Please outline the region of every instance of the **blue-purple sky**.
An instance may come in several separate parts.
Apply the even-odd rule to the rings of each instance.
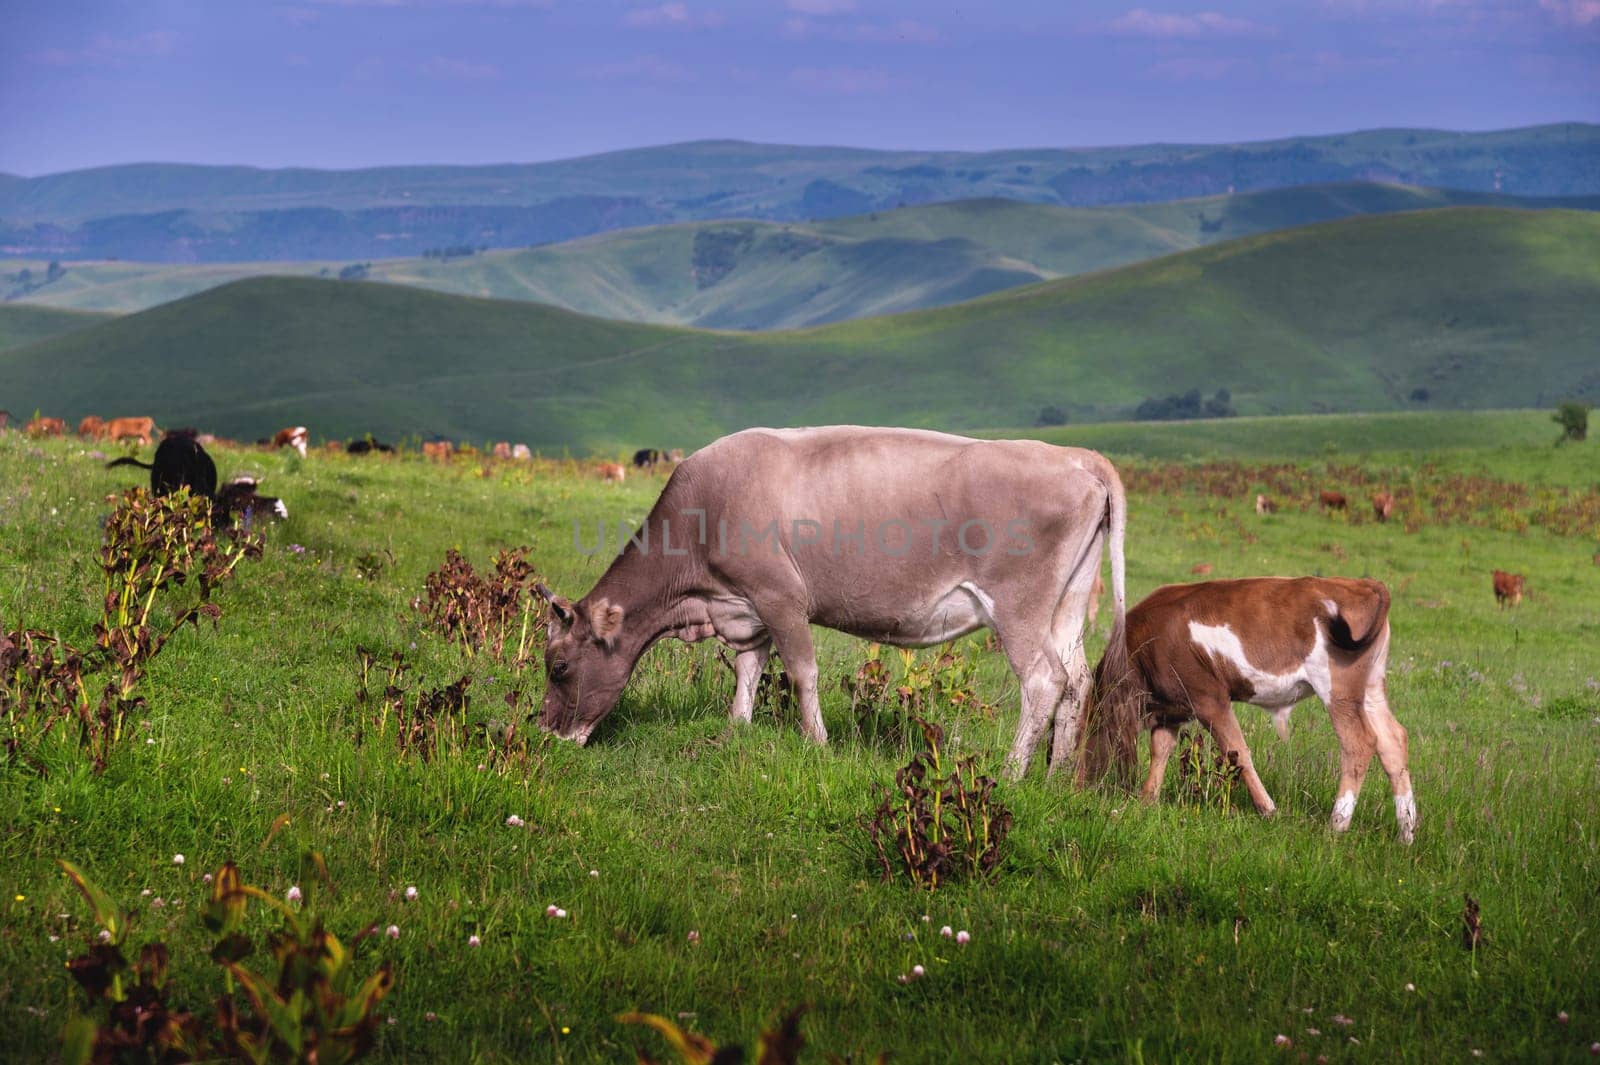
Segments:
[[[1213,142],[1391,126],[1485,129],[1600,117],[1600,0],[1313,0],[1303,3],[1221,0],[915,2],[911,0],[197,0],[5,0],[0,5],[0,171],[31,175],[110,163],[166,161],[343,168],[394,163],[523,162],[700,138],[881,147],[972,149],[1175,141]]]

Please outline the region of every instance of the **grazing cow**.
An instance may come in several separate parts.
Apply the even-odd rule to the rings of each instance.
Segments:
[[[529,447],[524,443],[516,443],[512,449],[512,459],[520,461],[529,461],[532,457],[532,453]]]
[[[1276,503],[1264,494],[1258,494],[1255,503],[1255,507],[1257,515],[1264,515],[1275,513],[1278,508]]]
[[[1081,634],[1102,549],[1109,541],[1115,614],[1112,662],[1122,668],[1126,499],[1116,470],[1098,453],[1032,441],[978,440],[924,430],[838,426],[800,429],[753,429],[727,436],[690,456],[672,474],[637,535],[631,537],[589,594],[576,603],[549,593],[551,616],[540,727],[583,744],[612,709],[643,652],[664,636],[691,642],[716,636],[736,652],[732,718],[750,721],[757,682],[773,649],[796,686],[803,732],[819,744],[827,740],[818,697],[818,674],[810,627],[814,623],[893,646],[930,647],[987,626],[995,632],[1021,685],[1023,707],[1007,770],[1014,779],[1024,773],[1039,740],[1054,721],[1051,770],[1075,756],[1089,678]]]
[[[1502,608],[1520,605],[1524,590],[1524,576],[1495,569],[1492,574],[1493,591],[1498,606]]]
[[[1124,683],[1104,660],[1096,669],[1097,692],[1105,685],[1135,687],[1149,717],[1152,763],[1142,791],[1145,801],[1157,802],[1167,761],[1182,723],[1196,717],[1211,731],[1221,751],[1237,764],[1256,809],[1266,817],[1277,809],[1256,773],[1231,703],[1250,702],[1269,711],[1280,734],[1286,736],[1290,711],[1296,702],[1314,693],[1323,701],[1339,739],[1342,774],[1330,824],[1337,831],[1348,829],[1364,777],[1375,751],[1390,780],[1400,838],[1409,844],[1418,818],[1408,768],[1408,735],[1390,711],[1384,679],[1390,640],[1388,588],[1379,581],[1338,578],[1256,578],[1164,586],[1127,611],[1126,627],[1131,673]],[[1090,739],[1094,753],[1099,735]]]
[[[155,452],[152,462],[146,463],[132,457],[123,457],[107,462],[107,468],[130,465],[150,470],[150,490],[153,495],[163,496],[185,487],[193,494],[213,498],[218,484],[215,464],[198,440],[194,431],[189,429],[175,429],[167,432]]]
[[[500,459],[509,460],[512,456],[511,444],[505,440],[494,444],[492,450],[493,457]]]
[[[89,415],[82,419],[77,428],[77,435],[84,440],[97,439],[105,435],[106,421],[99,415]]]
[[[1375,495],[1372,499],[1372,503],[1377,520],[1381,523],[1386,523],[1393,513],[1395,502],[1394,496],[1386,491]]]
[[[1191,575],[1196,575],[1205,576],[1211,574],[1213,567],[1211,563],[1196,563],[1190,570]]]
[[[667,461],[675,464],[683,461],[684,457],[683,449],[679,448],[674,448],[669,451],[667,455]]]
[[[346,444],[345,448],[346,454],[365,455],[375,451],[381,453],[387,454],[395,452],[394,446],[377,440],[369,435],[360,439],[353,439]]]
[[[644,469],[649,468],[663,461],[664,456],[661,450],[650,448],[636,450],[632,459],[632,466],[637,469]]]
[[[234,478],[218,490],[214,499],[214,512],[220,521],[229,524],[237,522],[249,528],[258,516],[288,519],[288,512],[285,504],[281,498],[263,496],[258,493],[259,481],[253,477],[242,475]]]
[[[341,441],[334,439],[330,439],[325,441],[323,446],[325,451],[331,454],[342,453],[344,449],[344,445]]]
[[[1341,493],[1335,491],[1323,490],[1320,494],[1320,507],[1325,513],[1334,510],[1345,511],[1347,506],[1347,498]]]
[[[24,429],[28,436],[35,438],[64,436],[66,431],[65,421],[61,418],[40,416],[29,421]]]
[[[151,443],[155,432],[155,424],[153,419],[147,416],[113,418],[105,423],[104,436],[113,441],[122,441],[136,438],[142,447]]]
[[[602,462],[599,467],[599,473],[602,481],[620,483],[624,481],[627,470],[621,463]]]
[[[423,443],[422,448],[424,457],[440,461],[448,461],[454,453],[455,447],[451,441],[445,440],[429,441]]]
[[[290,447],[296,450],[302,458],[306,458],[309,436],[307,428],[303,426],[294,426],[280,429],[271,440],[270,447],[274,450]]]

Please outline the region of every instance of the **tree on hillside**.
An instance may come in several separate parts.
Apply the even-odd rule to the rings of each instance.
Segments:
[[[1586,404],[1575,402],[1565,402],[1560,404],[1552,419],[1562,426],[1563,434],[1557,444],[1569,441],[1581,442],[1586,439],[1590,407]]]
[[[1068,420],[1068,416],[1064,409],[1058,405],[1052,404],[1042,408],[1036,420],[1036,425],[1043,427],[1058,426],[1066,424]]]

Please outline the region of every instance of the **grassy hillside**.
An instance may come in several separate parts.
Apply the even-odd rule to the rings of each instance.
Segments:
[[[106,315],[16,303],[0,303],[0,350],[14,348],[90,326],[105,321]],[[0,384],[0,394],[4,394],[6,386]]]
[[[1111,787],[1079,790],[1041,770],[993,790],[1014,816],[993,882],[944,882],[933,893],[881,875],[862,824],[911,752],[888,731],[894,709],[854,709],[842,685],[868,658],[863,642],[815,629],[828,747],[807,744],[778,699],[763,700],[749,726],[727,721],[732,681],[713,644],[658,643],[587,748],[544,739],[504,699],[542,695],[542,668],[464,654],[410,606],[452,547],[481,571],[497,550],[527,544],[540,574],[567,595],[587,591],[604,563],[574,550],[572,528],[643,515],[663,482],[657,475],[610,486],[583,470],[503,464],[487,479],[476,464],[218,452],[223,474],[255,469],[291,512],[220,592],[221,622],[179,630],[136,691],[141,698],[103,776],[89,773],[65,724],[40,743],[37,729],[0,718],[42,765],[12,759],[0,773],[1,1059],[55,1061],[64,1023],[82,997],[63,963],[92,945],[99,928],[54,859],[78,862],[133,918],[126,954],[157,940],[170,946],[171,1000],[205,1014],[227,989],[201,924],[213,873],[227,860],[275,900],[295,886],[353,953],[357,977],[391,962],[396,986],[380,1005],[372,1062],[603,1063],[674,1057],[657,1034],[617,1023],[618,1012],[646,1009],[756,1057],[755,1034],[791,1006],[807,1002],[805,1063],[891,1051],[896,1065],[966,1062],[1396,1062],[1583,1062],[1600,1034],[1600,903],[1594,796],[1600,790],[1595,535],[1552,530],[1539,496],[1516,506],[1528,529],[1495,527],[1487,500],[1460,521],[1435,519],[1429,506],[1458,467],[1421,479],[1394,523],[1324,516],[1304,497],[1264,520],[1251,510],[1249,482],[1227,497],[1180,488],[1129,492],[1128,591],[1136,599],[1208,562],[1218,578],[1262,573],[1367,575],[1387,582],[1393,595],[1387,694],[1405,728],[1420,824],[1414,846],[1397,843],[1387,779],[1372,765],[1347,834],[1328,831],[1339,775],[1339,742],[1315,700],[1298,707],[1286,742],[1250,707],[1237,714],[1278,816],[1263,820],[1211,764],[1209,747],[1180,748],[1155,807]],[[32,443],[5,433],[0,453],[0,620],[88,645],[104,599],[96,556],[108,494],[137,481],[136,471],[108,470],[77,441]],[[996,774],[1017,722],[1018,685],[982,634],[957,642],[943,672],[935,648],[914,656],[919,675],[973,691],[973,702],[929,701],[953,754]],[[433,756],[402,753],[381,693],[392,652],[412,667],[396,686],[415,694],[470,677],[459,731],[440,724]],[[1497,565],[1527,574],[1529,598],[1515,611],[1495,607],[1488,572]],[[269,969],[263,937],[279,920],[252,900],[250,969]],[[1463,894],[1481,904],[1482,943],[1461,949]],[[371,702],[358,703],[358,647],[378,657]],[[325,856],[328,884],[299,865],[305,848]],[[1103,604],[1088,647],[1097,654],[1110,620]],[[895,684],[907,677],[899,654],[883,652]],[[1544,457],[1596,456],[1596,441]]]
[[[345,171],[153,164],[106,167],[0,183],[0,220],[75,225],[89,219],[178,211],[207,214],[312,208],[352,211],[379,208],[535,206],[570,197],[630,198],[677,221],[737,216],[787,220],[840,216],[902,204],[990,196],[1078,205],[1156,201],[1316,183],[1368,180],[1534,195],[1592,194],[1600,190],[1600,126],[1569,123],[1480,133],[1398,128],[1224,145],[1143,145],[1105,148],[1023,149],[983,152],[888,151],[707,141],[630,150],[546,163],[468,167],[411,166]],[[595,219],[596,231],[630,223]]]
[[[1600,200],[1536,199],[1376,184],[1342,184],[1220,196],[1161,204],[1100,208],[1068,208],[998,198],[908,207],[824,222],[782,224],[748,220],[691,223],[627,230],[519,251],[491,251],[461,258],[384,259],[370,263],[368,278],[490,298],[531,300],[610,318],[731,329],[793,328],[943,305],[1035,281],[1086,273],[1256,233],[1357,215],[1469,205],[1539,209],[1563,206],[1600,207]],[[29,275],[35,286],[16,297],[53,306],[130,312],[249,276],[337,276],[346,263],[251,263],[171,265],[120,261],[71,263],[49,284],[37,285],[47,267],[45,261],[0,262],[0,277]]]
[[[71,416],[117,408],[252,439],[283,423],[307,423],[318,435],[438,433],[457,438],[516,438],[544,448],[695,444],[750,424],[907,423],[959,429],[1031,423],[1045,404],[1063,407],[1075,422],[1120,418],[1146,397],[1227,387],[1241,414],[1368,410],[1540,407],[1568,396],[1600,398],[1600,216],[1581,212],[1529,212],[1471,208],[1354,219],[1238,240],[1094,275],[1039,284],[944,308],[783,333],[733,334],[606,321],[536,305],[472,299],[392,286],[278,278],[242,282],[9,353],[0,367],[23,404]],[[1408,400],[1417,388],[1428,392],[1426,405]]]

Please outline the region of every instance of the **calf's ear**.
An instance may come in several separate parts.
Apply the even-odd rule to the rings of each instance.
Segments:
[[[596,639],[609,647],[613,646],[622,626],[624,618],[624,607],[611,603],[605,598],[601,598],[590,607],[590,624]]]
[[[570,600],[552,593],[550,589],[542,583],[537,583],[534,589],[536,593],[550,604],[550,615],[549,630],[551,636],[561,635],[571,625],[573,618],[573,608]]]

